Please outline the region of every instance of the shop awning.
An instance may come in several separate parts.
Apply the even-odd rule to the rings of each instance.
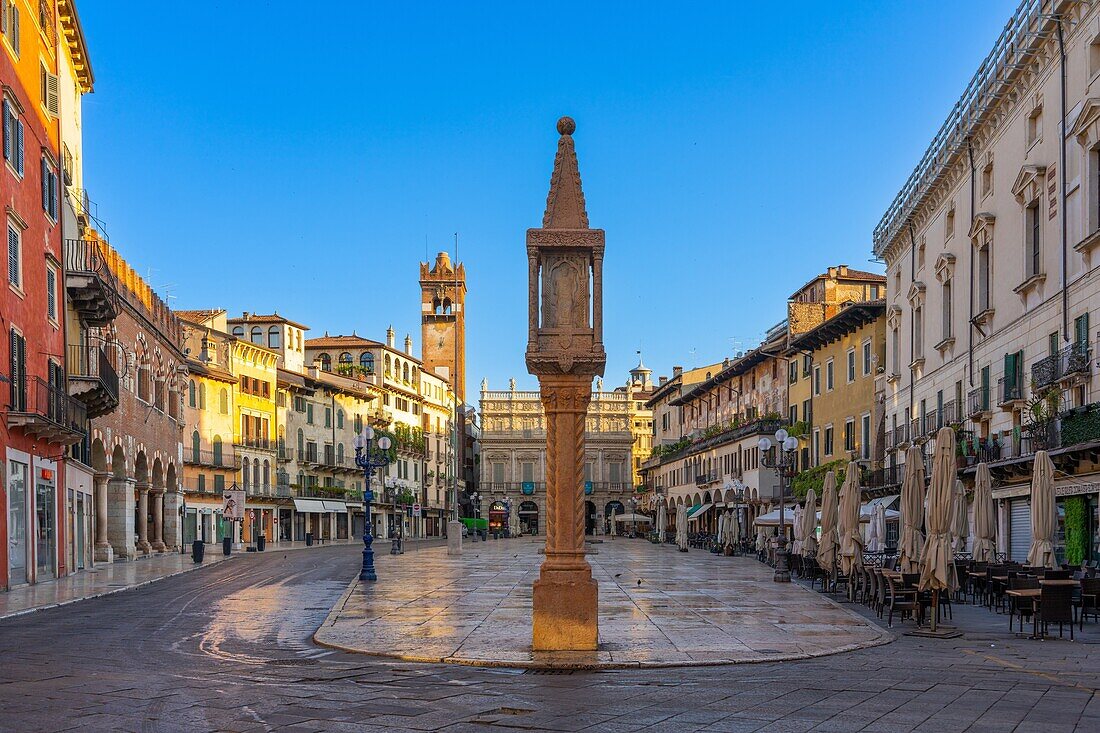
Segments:
[[[780,517],[780,510],[777,508],[767,513],[759,516],[755,519],[754,524],[758,526],[778,526]],[[794,511],[797,505],[786,505],[784,509],[784,526],[791,526],[794,518]]]
[[[346,502],[329,500],[323,500],[323,504],[326,511],[330,512],[347,513],[347,507]]]
[[[714,506],[708,502],[707,504],[695,505],[688,512],[687,518],[689,522],[699,518]]]
[[[861,506],[861,514],[870,516],[878,505],[882,505],[884,509],[889,510],[892,504],[900,498],[900,495],[887,495],[889,496],[878,497],[870,500]]]
[[[303,499],[295,498],[294,501],[295,510],[298,512],[309,513],[326,513],[331,510],[325,509],[325,502],[321,500],[311,499]]]
[[[614,517],[617,522],[648,523],[652,522],[652,519],[646,515],[633,513],[626,513],[624,514],[616,514]]]

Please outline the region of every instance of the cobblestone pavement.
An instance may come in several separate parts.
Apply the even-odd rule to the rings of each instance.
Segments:
[[[314,638],[317,642],[342,649],[396,657],[409,661],[453,662],[493,666],[576,668],[685,665],[802,659],[890,642],[892,635],[825,596],[794,585],[771,583],[772,570],[752,558],[724,557],[707,553],[679,553],[673,545],[659,546],[623,538],[592,545],[589,560],[599,588],[599,651],[540,653],[532,652],[532,585],[539,575],[541,542],[525,537],[472,545],[462,557],[449,557],[444,548],[426,552],[419,563],[398,565],[395,588],[381,588],[354,582]]]
[[[247,557],[136,589],[0,622],[0,730],[241,731],[534,731],[846,731],[1100,731],[1100,657],[1095,630],[1078,642],[1019,640],[1007,632],[1007,619],[982,609],[958,607],[954,621],[969,632],[961,639],[942,641],[903,636],[890,645],[805,661],[716,667],[559,673],[396,662],[317,648],[309,638],[344,590],[360,559],[355,549],[347,546]],[[417,563],[415,550],[397,558],[379,556],[380,585],[396,563]]]

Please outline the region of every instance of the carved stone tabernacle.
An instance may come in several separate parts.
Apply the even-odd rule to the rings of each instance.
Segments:
[[[529,277],[529,340],[525,357],[529,371],[538,377],[546,422],[547,524],[545,558],[533,590],[533,648],[537,651],[595,651],[598,639],[598,594],[584,550],[584,433],[593,377],[603,374],[606,358],[602,338],[602,274],[604,231],[589,228],[573,140],[575,121],[565,116],[558,121],[559,141],[542,228],[527,230]]]

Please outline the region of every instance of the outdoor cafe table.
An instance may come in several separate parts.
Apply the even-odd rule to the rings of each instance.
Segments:
[[[1026,589],[1015,589],[1006,591],[1006,595],[1017,598],[1023,598],[1038,601],[1041,599],[1041,588],[1028,588]],[[1050,579],[1052,580],[1039,579],[1040,585],[1061,586],[1076,586],[1080,584],[1079,581],[1071,579]],[[1039,613],[1032,613],[1033,625],[1033,635],[1028,638],[1037,639],[1041,639],[1038,629]]]

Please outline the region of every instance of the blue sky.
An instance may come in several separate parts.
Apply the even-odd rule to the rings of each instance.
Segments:
[[[419,341],[418,261],[452,245],[457,231],[468,273],[468,388],[474,391],[483,376],[499,388],[513,375],[522,387],[536,384],[523,365],[526,316],[524,234],[541,222],[561,114],[571,114],[591,225],[607,230],[605,305],[608,386],[624,382],[640,348],[654,372],[713,361],[756,344],[765,330],[784,316],[786,296],[830,263],[877,270],[869,260],[873,228],[1014,9],[1014,1],[967,2],[722,3],[391,3],[209,2],[199,14],[190,3],[155,3],[82,0],[79,5],[97,79],[96,92],[84,99],[85,180],[113,243],[174,307],[279,312],[313,327],[312,334],[352,332],[381,339],[388,324]]]

